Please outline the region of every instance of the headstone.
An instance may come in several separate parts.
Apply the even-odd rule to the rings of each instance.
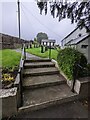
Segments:
[[[48,49],[47,45],[46,47],[45,45],[45,51],[49,50]]]
[[[41,45],[41,53],[45,52],[43,50],[43,45]]]
[[[30,48],[32,48],[32,45],[30,43]]]
[[[28,46],[27,44],[27,48],[28,50]]]

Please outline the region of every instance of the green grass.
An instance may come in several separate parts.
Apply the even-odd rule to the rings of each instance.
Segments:
[[[26,49],[27,52],[40,57],[44,58],[48,58],[49,56],[49,50],[43,53],[41,53],[41,48],[40,47],[38,48],[34,48]],[[58,52],[57,50],[51,49],[51,58],[57,60],[57,56]]]
[[[9,49],[3,49],[5,50],[0,50],[0,67],[1,65],[3,69],[7,69],[5,68],[9,69],[13,69],[12,68],[14,69],[17,65],[18,66],[20,61],[21,55],[21,54]]]

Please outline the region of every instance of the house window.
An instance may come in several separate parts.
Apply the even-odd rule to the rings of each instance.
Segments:
[[[89,46],[87,45],[81,45],[81,48],[87,48]]]

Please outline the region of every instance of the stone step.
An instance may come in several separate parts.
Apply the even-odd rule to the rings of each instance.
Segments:
[[[29,63],[34,62],[51,62],[51,60],[49,59],[44,58],[46,59],[28,59],[24,61],[27,62],[31,62]]]
[[[19,112],[28,112],[33,110],[37,110],[48,107],[49,106],[63,103],[75,100],[76,99],[78,99],[78,95],[76,93],[72,93],[70,89],[67,85],[68,84],[63,84],[55,86],[54,86],[42,88],[30,90],[25,90],[23,93],[23,106],[19,108]]]
[[[56,65],[54,63],[50,62],[30,62],[32,63],[28,62],[30,63],[25,63],[24,66],[24,68],[36,68],[49,67],[54,67]]]
[[[24,69],[24,75],[23,73],[24,78],[26,76],[33,76],[44,75],[48,75],[59,74],[59,72],[57,68],[53,67],[49,67],[47,68],[36,68],[28,69]]]
[[[48,75],[40,76],[26,77],[23,79],[23,88],[26,89],[38,88],[43,87],[56,85],[61,84],[67,83],[66,82],[65,78],[61,75],[56,74],[54,75]]]

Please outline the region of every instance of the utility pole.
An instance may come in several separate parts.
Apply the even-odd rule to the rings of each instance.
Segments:
[[[17,1],[18,7],[18,21],[19,33],[19,40],[21,38],[21,34],[20,27],[20,1],[19,0]]]

